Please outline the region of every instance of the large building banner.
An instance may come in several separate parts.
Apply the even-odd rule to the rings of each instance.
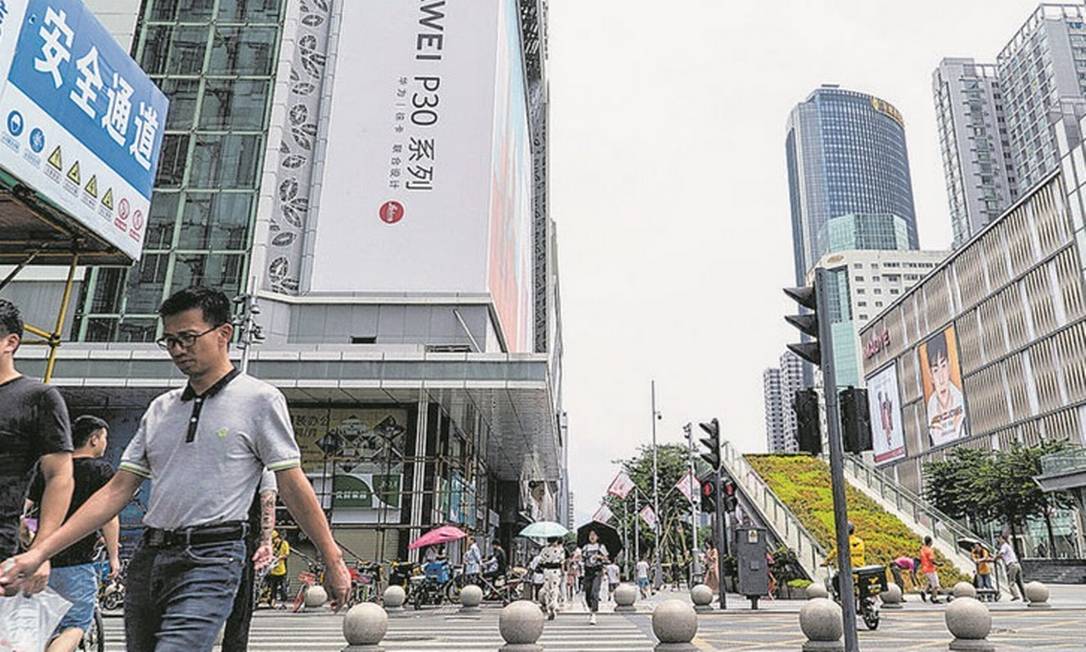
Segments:
[[[882,464],[901,459],[906,456],[905,438],[901,415],[901,405],[896,366],[892,364],[867,379],[868,398],[875,463]]]
[[[922,378],[929,437],[933,448],[954,442],[968,435],[967,421],[955,329],[952,325],[924,341],[918,349],[919,364]]]
[[[470,3],[422,2],[344,2],[332,65],[332,92],[309,289],[316,291],[392,293],[446,293],[491,298],[508,351],[529,351],[532,340],[532,164],[517,8],[512,0],[474,0]]]

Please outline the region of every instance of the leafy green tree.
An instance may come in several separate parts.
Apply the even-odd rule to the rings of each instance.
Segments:
[[[972,529],[977,531],[981,522],[990,516],[987,509],[990,504],[989,489],[994,484],[984,474],[993,471],[988,462],[993,453],[989,451],[960,447],[953,450],[945,460],[930,462],[924,465],[925,488],[924,497],[932,506],[953,518],[967,521]]]
[[[1051,523],[1051,515],[1054,510],[1072,506],[1071,498],[1062,492],[1046,493],[1034,482],[1033,477],[1041,473],[1041,456],[1066,450],[1070,444],[1064,441],[1049,440],[1035,447],[1027,447],[1015,442],[1008,448],[988,453],[980,466],[973,470],[972,486],[976,494],[975,506],[978,521],[981,517],[1005,523],[1011,532],[1013,541],[1017,542],[1017,535],[1030,517],[1042,517],[1045,521],[1051,550],[1054,546],[1054,536]]]
[[[658,447],[660,513],[656,516],[660,520],[662,564],[682,563],[689,559],[692,540],[690,521],[691,506],[685,495],[674,489],[679,480],[685,476],[689,468],[687,447],[677,444],[663,444]],[[624,500],[608,495],[604,499],[615,516],[609,524],[622,534],[624,525],[628,540],[628,559],[633,560],[635,529],[640,539],[640,549],[643,556],[649,555],[656,545],[655,532],[637,515],[633,493]],[[641,493],[636,505],[639,509],[652,504],[653,476],[652,446],[642,446],[635,457],[618,461]]]

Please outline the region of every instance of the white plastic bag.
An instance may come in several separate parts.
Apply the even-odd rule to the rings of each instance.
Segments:
[[[49,587],[40,593],[30,596],[21,594],[11,597],[0,597],[0,652],[43,652],[54,630],[72,604]]]

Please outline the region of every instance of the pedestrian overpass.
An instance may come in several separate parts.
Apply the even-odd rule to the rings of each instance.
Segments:
[[[919,497],[905,489],[855,456],[845,458],[845,477],[850,486],[861,492],[916,534],[918,545],[923,536],[932,536],[935,548],[964,575],[972,575],[975,566],[970,556],[958,547],[957,540],[963,538],[981,538],[955,520],[934,509]],[[735,483],[741,495],[741,505],[772,532],[774,538],[794,551],[798,560],[810,580],[827,580],[829,572],[826,562],[829,551],[815,538],[793,511],[784,504],[746,459],[729,441],[722,441],[722,463],[725,471]]]

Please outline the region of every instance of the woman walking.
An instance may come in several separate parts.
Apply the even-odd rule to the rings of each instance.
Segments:
[[[566,583],[567,599],[571,600],[580,590],[579,582],[581,574],[582,560],[582,553],[580,548],[576,548],[567,563],[567,574]]]
[[[540,553],[540,567],[543,573],[543,583],[539,597],[539,601],[548,619],[553,621],[559,608],[562,569],[565,558],[565,552],[561,544],[561,538],[553,537],[548,540],[548,544]]]
[[[595,530],[591,530],[588,535],[588,543],[582,548],[582,553],[584,568],[584,582],[586,602],[590,612],[589,624],[593,625],[597,624],[597,614],[599,607],[599,598],[604,567],[609,560],[609,554],[605,546],[599,542],[599,536]]]
[[[713,591],[714,595],[719,592],[718,553],[712,541],[706,542],[706,549],[705,558],[706,570],[704,578],[705,583]]]

